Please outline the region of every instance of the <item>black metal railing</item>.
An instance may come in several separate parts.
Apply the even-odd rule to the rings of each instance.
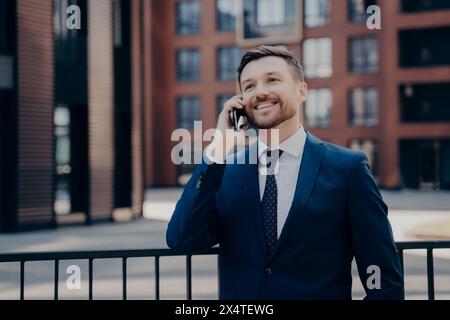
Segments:
[[[409,242],[397,242],[396,244],[400,259],[401,266],[403,275],[404,273],[404,251],[407,250],[425,249],[427,252],[427,283],[428,299],[433,301],[435,297],[434,280],[434,266],[433,249],[450,249],[450,241],[411,241]]]
[[[96,259],[122,259],[122,296],[123,300],[127,300],[127,258],[136,258],[153,257],[155,265],[155,296],[156,300],[160,300],[160,257],[186,256],[169,249],[142,249],[140,250],[120,250],[98,251],[47,252],[27,253],[12,253],[0,254],[0,263],[20,262],[20,300],[24,300],[25,276],[25,262],[38,261],[54,261],[54,300],[58,300],[59,268],[59,262],[62,260],[88,260],[88,296],[89,300],[93,300],[93,261]],[[186,258],[186,300],[192,300],[192,256],[188,255]],[[220,249],[216,248],[212,248],[207,251],[199,255],[218,255]]]
[[[156,301],[160,299],[160,257],[186,256],[186,300],[192,300],[192,256],[179,254],[170,249],[144,249],[142,250],[120,250],[98,251],[55,252],[27,253],[12,253],[0,254],[0,263],[20,262],[20,300],[24,300],[25,278],[25,263],[33,261],[54,261],[54,300],[58,300],[59,268],[59,262],[62,260],[88,260],[88,296],[89,300],[93,300],[93,261],[96,259],[122,259],[122,296],[123,300],[127,300],[127,258],[133,258],[154,257],[155,279],[155,295]],[[425,249],[427,252],[427,279],[428,299],[433,301],[435,297],[434,284],[434,266],[433,249],[450,249],[450,241],[415,241],[413,242],[397,242],[396,244],[400,259],[402,270],[404,273],[404,263],[403,259],[405,250]],[[218,255],[220,248],[212,248],[207,251],[199,255]]]

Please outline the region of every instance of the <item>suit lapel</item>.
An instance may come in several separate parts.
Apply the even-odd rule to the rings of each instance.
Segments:
[[[320,140],[319,140],[307,132],[307,136],[303,153],[293,201],[284,226],[270,258],[271,259],[287,240],[297,222],[304,210],[311,193],[318,173],[325,148]],[[261,223],[261,229],[262,227],[262,221]]]
[[[257,162],[252,164],[248,162],[249,154],[256,154],[257,158],[257,142],[248,148],[245,153],[246,159],[246,163],[238,166],[242,167],[242,171],[239,170],[241,176],[240,179],[243,186],[243,200],[247,206],[248,212],[253,222],[253,227],[257,235],[259,243],[266,256],[269,253],[265,239],[261,209],[258,166]]]

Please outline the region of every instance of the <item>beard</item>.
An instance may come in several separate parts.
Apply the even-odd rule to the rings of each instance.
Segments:
[[[245,110],[247,115],[247,119],[250,125],[257,129],[268,129],[276,127],[285,121],[295,116],[296,112],[295,108],[290,107],[289,104],[283,101],[275,96],[270,96],[264,99],[254,99],[249,102]],[[266,107],[260,108],[259,105],[267,105]]]

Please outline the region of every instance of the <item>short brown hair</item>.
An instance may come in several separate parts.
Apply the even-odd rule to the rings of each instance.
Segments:
[[[303,83],[304,79],[304,74],[303,69],[301,65],[293,53],[283,48],[274,46],[266,46],[264,45],[248,51],[244,54],[242,58],[239,66],[237,70],[238,74],[238,79],[239,87],[241,87],[240,81],[242,72],[246,65],[252,61],[257,60],[264,57],[271,56],[275,56],[283,58],[288,64],[293,72],[294,77]]]

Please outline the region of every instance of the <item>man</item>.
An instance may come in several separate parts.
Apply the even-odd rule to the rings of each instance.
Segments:
[[[387,208],[371,175],[366,156],[362,153],[324,142],[305,131],[299,122],[300,107],[307,98],[307,85],[304,81],[302,68],[293,54],[277,47],[262,46],[248,52],[243,56],[238,71],[238,81],[242,94],[227,101],[218,119],[217,132],[229,138],[225,130],[231,128],[229,112],[234,108],[244,109],[251,124],[258,129],[258,141],[236,156],[248,159],[251,152],[257,152],[258,162],[241,164],[237,161],[227,164],[227,155],[232,150],[217,137],[209,147],[216,154],[197,167],[178,202],[167,229],[167,244],[175,250],[187,254],[199,253],[220,244],[220,299],[351,299],[351,261],[355,256],[361,281],[366,291],[366,299],[404,299],[404,292],[402,272],[387,214]],[[277,162],[276,170],[260,170],[273,160]],[[277,131],[279,140],[270,139],[272,131]]]

